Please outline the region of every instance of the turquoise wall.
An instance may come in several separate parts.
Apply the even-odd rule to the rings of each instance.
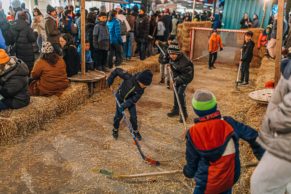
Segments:
[[[260,24],[261,24],[264,12],[263,9],[264,0],[225,0],[225,2],[222,21],[224,25],[223,28],[228,29],[239,29],[240,27],[240,21],[245,13],[246,13],[250,14],[249,15],[251,19],[253,15],[255,12],[259,17]],[[264,22],[264,27],[266,27],[268,23],[269,17],[271,14],[271,9],[272,5],[271,4],[272,0],[267,0],[267,4],[265,21]]]

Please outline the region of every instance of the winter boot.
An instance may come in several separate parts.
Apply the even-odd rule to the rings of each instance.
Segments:
[[[164,84],[165,82],[164,78],[161,78],[160,82],[158,83],[160,84]]]
[[[142,139],[142,137],[140,133],[138,132],[140,131],[134,131],[134,133],[135,137],[139,140],[137,141],[141,141]]]
[[[179,111],[175,109],[172,109],[172,111],[166,115],[169,117],[172,117],[179,116]]]
[[[117,140],[118,138],[118,129],[113,128],[112,130],[112,134],[113,138]]]

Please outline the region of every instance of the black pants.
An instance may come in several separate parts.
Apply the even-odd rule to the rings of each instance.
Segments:
[[[143,39],[139,39],[137,42],[137,48],[140,56],[140,60],[144,60],[146,59],[146,55],[147,41]]]
[[[209,56],[209,64],[208,62],[209,68],[214,66],[215,62],[217,58],[217,52],[213,52],[215,53],[210,53]]]
[[[176,90],[177,91],[181,106],[184,116],[187,116],[186,102],[185,99],[185,92],[187,85],[185,84],[183,85],[181,85],[175,86]],[[179,108],[177,99],[175,93],[174,94],[174,105],[173,110],[177,111],[178,112],[179,112]]]
[[[128,108],[130,115],[130,121],[134,131],[137,131],[138,127],[137,122],[137,117],[136,106],[134,105]],[[115,129],[119,129],[120,122],[123,117],[122,112],[121,114],[118,110],[118,106],[116,103],[116,111],[114,119],[114,124],[113,124]]]
[[[98,70],[103,71],[105,68],[107,60],[108,52],[109,51],[98,49],[93,50],[95,51],[95,55],[96,63],[94,64],[94,68]]]
[[[241,67],[241,82],[244,82],[248,83],[249,81],[249,70],[250,62],[242,62]]]
[[[121,65],[122,61],[122,45],[120,44],[111,44],[110,47],[109,55],[108,60],[108,66],[109,68],[113,68],[113,58],[115,55],[116,59],[114,63],[116,67],[117,66]]]

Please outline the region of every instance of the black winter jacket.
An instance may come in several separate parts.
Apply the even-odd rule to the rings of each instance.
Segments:
[[[7,106],[8,104],[9,108],[16,109],[21,108],[28,105],[30,101],[30,97],[28,91],[28,85],[29,71],[27,66],[24,62],[19,59],[15,57],[11,57],[10,62],[8,62],[9,68],[0,73],[0,94],[5,98],[2,100]]]
[[[120,68],[116,68],[110,75],[107,80],[108,87],[109,86],[113,85],[114,80],[118,75],[123,81],[119,87],[116,94],[118,99],[123,107],[123,108],[127,108],[132,106],[140,99],[144,92],[144,89],[141,88],[136,78],[139,74],[140,73],[132,75],[126,72],[122,69]]]
[[[95,49],[105,50],[109,50],[110,43],[109,38],[109,33],[108,29],[106,25],[106,22],[99,22],[95,25],[93,33],[93,45]]]
[[[252,40],[248,42],[244,42],[243,46],[242,47],[242,57],[241,61],[243,62],[250,63],[252,61],[253,55],[253,49],[255,45],[255,44]]]
[[[90,44],[90,49],[93,53],[94,48],[93,45],[93,37],[94,23],[87,23],[85,27],[86,31],[86,39],[89,40]]]
[[[193,80],[194,76],[194,66],[192,62],[183,54],[180,54],[176,60],[177,61],[169,60],[169,61],[173,74],[173,78],[177,86],[182,85],[186,85],[190,83]]]
[[[81,64],[79,55],[75,46],[73,45],[66,45],[64,49],[63,50],[63,58],[66,64],[66,66],[67,76],[70,77],[74,75],[78,74],[78,73],[80,69],[80,64]]]
[[[164,21],[165,29],[166,29],[165,32],[165,36],[167,39],[172,30],[172,17],[169,15],[164,15],[162,18],[163,23]]]
[[[37,37],[37,33],[32,31],[32,29],[26,21],[22,20],[16,20],[16,21],[11,27],[15,37],[16,37],[16,57],[24,61],[31,71],[34,64],[34,59],[35,61],[33,47],[32,43],[36,42]]]
[[[135,37],[137,41],[143,40],[147,40],[148,39],[149,31],[149,18],[145,14],[143,15],[139,15],[137,18],[135,28]]]

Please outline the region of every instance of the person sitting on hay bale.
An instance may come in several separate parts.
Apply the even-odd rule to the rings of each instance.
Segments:
[[[144,93],[145,88],[151,84],[153,75],[150,70],[146,70],[140,73],[133,75],[126,72],[120,68],[116,68],[110,75],[107,80],[107,84],[110,88],[114,81],[117,76],[124,80],[119,87],[115,95],[118,101],[120,102],[121,106],[116,105],[116,111],[114,119],[114,127],[112,131],[112,135],[116,140],[118,137],[118,131],[120,122],[123,118],[123,114],[122,114],[125,109],[128,109],[130,114],[130,120],[133,130],[135,137],[140,141],[142,138],[138,130],[136,110],[136,106],[135,105]]]
[[[186,177],[195,179],[196,183],[194,194],[231,194],[233,185],[238,181],[240,174],[239,143],[240,138],[248,142],[254,154],[259,161],[264,153],[264,149],[256,142],[258,135],[257,131],[248,126],[238,122],[230,117],[223,117],[217,109],[217,103],[216,98],[211,91],[204,89],[199,89],[193,94],[192,105],[194,111],[199,118],[193,120],[195,124],[187,131],[186,140],[186,160],[187,164],[184,167],[183,172]]]
[[[9,57],[5,50],[0,49],[0,110],[9,109],[9,108],[14,109],[18,109],[27,106],[30,102],[30,97],[28,93],[28,86],[29,70],[26,64],[21,60],[15,57]]]
[[[61,95],[64,90],[69,86],[69,82],[67,78],[66,65],[62,57],[57,54],[54,49],[50,42],[43,42],[41,53],[41,57],[36,61],[31,74],[32,81],[29,87],[29,91],[32,96],[44,96]]]
[[[291,48],[289,47],[288,58],[281,61],[281,77],[276,87],[268,106],[266,114],[259,135],[258,142],[266,151],[260,162],[254,172],[251,178],[251,194],[280,194],[291,193],[291,90],[290,92],[291,84]]]

